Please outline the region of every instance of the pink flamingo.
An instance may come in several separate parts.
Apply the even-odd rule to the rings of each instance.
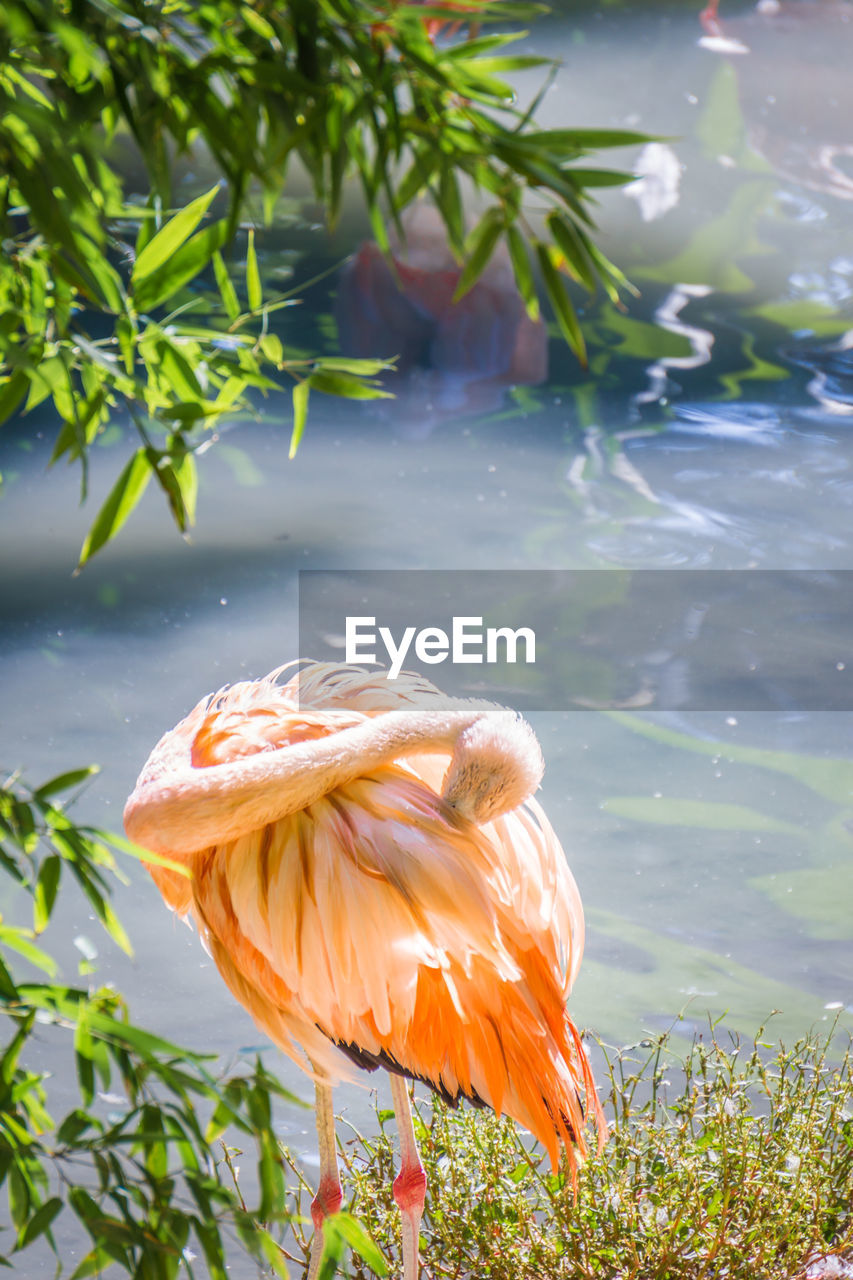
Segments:
[[[405,1279],[416,1280],[425,1177],[416,1146],[406,1078],[422,1080],[451,1104],[464,1097],[514,1117],[542,1141],[556,1169],[563,1149],[572,1170],[586,1152],[583,1102],[603,1134],[601,1111],[581,1039],[565,1007],[580,962],[584,929],[579,895],[554,832],[533,796],[544,766],[534,733],[516,714],[488,704],[446,699],[427,681],[405,674],[396,681],[344,665],[310,664],[282,686],[277,671],[260,681],[237,684],[201,701],[154,749],[125,808],[126,831],[138,844],[183,863],[190,876],[153,864],[150,871],[169,907],[194,920],[227,985],[267,1035],[314,1077],[321,1170],[312,1215],[316,1230],[308,1276],[318,1275],[324,1217],[340,1209],[342,1194],[336,1159],[331,1087],[353,1062],[366,1070],[388,1069],[401,1143],[401,1166],[393,1191],[402,1216]]]
[[[398,413],[406,413],[408,381],[413,391],[412,417],[422,424],[426,418],[496,410],[508,386],[540,384],[547,376],[547,332],[542,320],[530,318],[516,285],[508,253],[503,245],[498,246],[479,281],[457,302],[452,301],[462,272],[451,251],[443,223],[434,207],[420,202],[407,211],[403,220],[405,244],[393,237],[390,262],[375,243],[364,243],[340,277],[336,309],[341,345],[347,354],[359,357],[397,355],[397,375],[389,385],[395,386]]]

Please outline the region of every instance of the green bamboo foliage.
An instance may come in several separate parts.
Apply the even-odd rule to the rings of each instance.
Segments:
[[[431,38],[430,23],[451,18],[446,9],[377,0],[253,0],[9,0],[0,15],[0,422],[50,401],[61,424],[52,456],[80,464],[83,498],[88,490],[88,450],[115,417],[131,425],[131,455],[102,505],[80,553],[79,568],[116,535],[153,479],[182,533],[193,523],[197,479],[194,454],[225,415],[251,406],[252,397],[292,389],[291,455],[303,437],[310,391],[360,399],[385,395],[377,378],[389,361],[332,361],[287,351],[273,328],[276,312],[298,300],[293,293],[265,291],[253,227],[240,228],[252,183],[271,216],[295,158],[308,175],[329,227],[336,225],[346,184],[359,183],[377,241],[385,249],[406,205],[422,197],[435,202],[462,268],[457,298],[473,286],[504,239],[531,316],[539,307],[527,246],[531,247],[560,330],[581,360],[585,348],[566,279],[614,294],[626,282],[590,241],[590,190],[630,176],[589,166],[589,153],[640,140],[626,131],[540,130],[518,106],[508,75],[546,61],[506,50],[518,34],[491,33],[491,24],[535,16],[538,6],[471,0],[459,15],[469,26],[451,42]],[[174,204],[174,159],[203,148],[221,173],[221,182],[184,205]],[[128,201],[119,158],[131,149],[143,159],[151,194],[144,208]],[[247,230],[245,271],[232,267],[226,250]],[[464,192],[483,210],[469,233],[463,216]],[[548,215],[531,224],[524,202],[530,191]]]
[[[30,1245],[46,1246],[56,1255],[56,1273],[79,1279],[107,1272],[166,1280],[181,1275],[227,1280],[227,1259],[242,1250],[273,1275],[287,1276],[287,1254],[280,1237],[294,1214],[274,1127],[275,1103],[299,1104],[256,1059],[252,1068],[222,1075],[211,1056],[187,1050],[135,1024],[123,997],[111,987],[67,985],[43,942],[64,886],[73,880],[111,940],[128,953],[131,944],[110,903],[110,882],[118,875],[114,852],[137,853],[123,838],[74,824],[62,806],[96,770],[82,769],[62,775],[32,791],[11,777],[0,784],[0,868],[12,881],[19,900],[29,898],[32,925],[0,922],[0,1003],[8,1037],[0,1048],[0,1192],[7,1200],[0,1264],[27,1271]],[[334,1271],[353,1241],[383,1275],[383,1258],[358,1222],[347,1218],[328,1236],[327,1265]],[[248,1205],[236,1180],[236,1142],[254,1152],[258,1204]],[[57,1028],[54,1073],[28,1067],[32,1037],[49,1034]],[[63,1115],[54,1114],[49,1075],[77,1080],[79,1101]],[[88,1241],[75,1264],[66,1265],[58,1241],[70,1233]],[[79,976],[92,975],[94,965],[84,956]]]

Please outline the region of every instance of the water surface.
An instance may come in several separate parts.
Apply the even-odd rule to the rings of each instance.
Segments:
[[[300,568],[711,568],[738,571],[744,627],[751,609],[748,569],[853,569],[853,319],[853,207],[842,177],[849,172],[853,82],[836,68],[853,62],[849,6],[806,0],[784,8],[778,28],[733,8],[729,30],[751,53],[718,53],[697,43],[703,32],[690,11],[568,13],[539,23],[528,46],[565,59],[541,112],[547,124],[629,125],[671,139],[643,159],[646,188],[604,193],[599,214],[606,248],[642,289],[622,312],[600,299],[584,308],[591,367],[585,372],[551,335],[548,380],[499,386],[500,347],[449,350],[431,332],[396,385],[397,399],[362,408],[317,398],[299,457],[288,464],[289,404],[271,399],[260,422],[234,421],[202,459],[198,525],[188,546],[172,530],[157,495],[150,492],[120,538],[75,580],[70,576],[87,524],[121,463],[114,444],[94,449],[89,506],[78,508],[75,480],[63,467],[46,473],[52,432],[4,427],[0,458],[4,475],[0,700],[5,762],[34,781],[93,760],[104,772],[74,810],[78,818],[118,828],[123,803],[151,746],[199,697],[231,680],[260,675],[297,654],[296,583]],[[746,716],[734,705],[727,712],[612,715],[578,710],[532,716],[548,765],[542,794],[580,885],[588,913],[588,949],[573,1007],[578,1021],[619,1042],[668,1026],[682,1009],[688,1031],[725,1012],[725,1024],[750,1034],[776,1008],[779,1034],[798,1035],[853,1006],[853,801],[849,713],[788,709]],[[68,899],[56,947],[73,976],[76,936],[87,935],[100,950],[101,974],[128,993],[136,1019],[169,1037],[231,1057],[260,1043],[260,1035],[228,994],[194,936],[165,912],[143,869],[132,864],[115,903],[137,947],[131,963],[101,940],[84,904]],[[314,290],[302,311],[282,314],[282,340],[336,347],[335,282]],[[314,236],[311,269],[362,247],[367,236],[355,212],[332,244]],[[268,271],[289,250],[286,231],[261,236]],[[488,359],[489,389],[471,399],[472,361]],[[364,1092],[346,1085],[341,1104],[364,1115]],[[311,1087],[280,1058],[284,1081],[307,1097]],[[288,1136],[312,1149],[301,1115]],[[808,113],[790,85],[808,84]]]

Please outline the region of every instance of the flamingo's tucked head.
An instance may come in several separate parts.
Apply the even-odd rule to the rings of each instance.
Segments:
[[[462,733],[456,745],[442,791],[443,799],[462,816],[481,825],[517,808],[533,795],[541,780],[544,764],[538,742],[529,726],[511,712],[491,714],[479,720]]]

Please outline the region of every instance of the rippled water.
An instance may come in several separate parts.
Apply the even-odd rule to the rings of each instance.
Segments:
[[[529,47],[565,59],[541,112],[545,123],[636,127],[669,139],[643,154],[644,187],[603,193],[600,216],[606,248],[642,290],[623,312],[598,299],[584,311],[591,367],[584,372],[552,336],[545,383],[512,325],[487,331],[489,308],[449,325],[429,317],[396,384],[397,399],[362,408],[318,399],[296,462],[286,462],[289,404],[269,401],[261,423],[235,422],[204,456],[197,530],[185,546],[152,493],[117,541],[75,580],[69,576],[94,506],[78,509],[75,482],[62,468],[45,474],[51,435],[4,427],[0,463],[4,474],[0,699],[5,762],[35,780],[94,759],[104,766],[100,780],[78,803],[79,818],[118,826],[122,804],[153,742],[203,694],[234,678],[260,675],[296,654],[296,574],[300,568],[853,568],[853,201],[853,16],[850,5],[804,0],[762,18],[733,5],[719,40],[748,45],[748,54],[701,46],[702,29],[691,11],[563,13],[537,25]],[[795,1035],[853,1005],[853,768],[847,712],[747,714],[730,713],[614,715],[577,711],[532,716],[548,761],[543,799],[564,843],[588,909],[588,950],[574,1005],[578,1020],[617,1040],[667,1026],[685,1005],[690,1027],[724,1011],[728,1025],[750,1032],[775,1008],[780,1033]],[[133,865],[115,903],[137,945],[133,963],[115,957],[80,904],[68,903],[60,948],[73,974],[75,936],[87,934],[101,951],[102,974],[128,992],[136,1018],[167,1035],[230,1055],[261,1040],[189,932],[169,918],[143,871]],[[303,313],[284,313],[282,340],[335,345],[335,320],[348,324],[334,283],[314,290]],[[365,244],[356,214],[331,246],[316,238],[314,267]],[[91,489],[96,499],[119,466],[108,444],[94,455]],[[268,270],[288,247],[284,231],[264,239]],[[751,614],[749,575],[738,574],[744,628]],[[348,1086],[342,1100],[359,1113],[364,1095]],[[307,1096],[307,1084],[282,1062],[284,1078]]]

